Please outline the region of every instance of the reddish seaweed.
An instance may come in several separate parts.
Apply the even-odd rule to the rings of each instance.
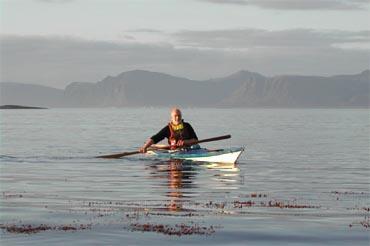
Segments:
[[[365,219],[359,222],[355,222],[351,224],[349,224],[349,226],[350,228],[354,226],[354,224],[358,224],[367,229],[370,229],[370,218],[366,216],[367,217],[363,218]]]
[[[223,209],[225,207],[226,203],[227,202],[218,203],[210,201],[204,205],[206,206],[205,207],[210,208],[214,208],[221,209],[219,208]]]
[[[15,198],[23,198],[23,194],[20,194],[8,192],[3,192],[3,197],[4,199]]]
[[[285,203],[281,201],[272,201],[264,202],[262,201],[258,203],[250,200],[248,201],[234,201],[234,208],[253,207],[268,207],[285,208],[293,208],[297,209],[310,208],[320,208],[320,206],[306,205],[301,204],[297,204]]]
[[[6,231],[10,233],[23,234],[32,234],[50,230],[65,231],[73,231],[89,229],[91,228],[91,224],[86,225],[82,224],[78,225],[63,225],[57,226],[42,224],[36,226],[34,225],[16,225],[14,224],[10,225],[6,225],[0,224],[0,229],[6,230]]]
[[[338,195],[363,195],[367,194],[365,192],[361,192],[347,191],[333,191],[330,193]]]
[[[240,198],[250,198],[248,197],[253,198],[266,198],[268,195],[264,193],[260,193],[252,192],[254,193],[246,194],[239,195]]]
[[[259,197],[259,198],[263,197],[267,197],[267,195],[265,194],[252,193],[249,195],[253,198],[255,198]]]
[[[177,214],[179,213],[155,213],[151,212],[149,213],[148,214],[148,215],[161,216],[165,216],[180,217],[187,217],[200,216],[199,214],[191,213]]]
[[[154,224],[148,223],[142,224],[138,223],[134,223],[130,225],[130,229],[133,231],[151,232],[162,233],[160,234],[171,235],[181,236],[184,235],[209,235],[215,232],[214,227],[212,226],[208,227],[204,226],[194,225],[176,224],[175,226],[159,224]]]
[[[255,205],[255,202],[251,201],[234,201],[234,208],[250,207]]]
[[[370,220],[368,219],[364,219],[366,220],[360,221],[360,223],[361,225],[366,228],[370,228]]]

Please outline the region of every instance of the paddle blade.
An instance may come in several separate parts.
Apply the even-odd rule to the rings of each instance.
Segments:
[[[132,152],[125,152],[121,153],[113,154],[108,155],[96,156],[96,158],[104,158],[111,159],[118,158],[131,155],[142,153],[139,151],[134,151]]]

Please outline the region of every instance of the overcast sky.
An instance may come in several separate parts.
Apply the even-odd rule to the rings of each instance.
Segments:
[[[1,81],[41,84],[61,88],[74,81],[96,82],[109,75],[116,75],[125,71],[140,69],[167,73],[192,79],[206,79],[228,75],[239,70],[248,70],[268,75],[291,74],[316,75],[325,75],[357,73],[369,68],[370,50],[370,0],[0,0]]]

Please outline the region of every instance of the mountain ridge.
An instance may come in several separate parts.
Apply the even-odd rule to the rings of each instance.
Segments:
[[[193,80],[162,73],[143,70],[134,70],[123,72],[115,76],[108,76],[96,83],[86,82],[73,82],[67,85],[64,90],[45,86],[8,82],[0,83],[1,95],[0,104],[17,104],[50,107],[130,107],[153,106],[169,106],[174,105],[196,107],[309,107],[369,107],[370,70],[368,69],[356,74],[347,74],[327,76],[289,75],[265,76],[259,73],[246,70],[241,70],[224,77],[205,80]]]

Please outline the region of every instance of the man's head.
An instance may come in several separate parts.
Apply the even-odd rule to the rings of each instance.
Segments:
[[[173,108],[171,111],[171,120],[172,124],[177,125],[181,123],[182,121],[182,115],[181,111],[177,108]]]

